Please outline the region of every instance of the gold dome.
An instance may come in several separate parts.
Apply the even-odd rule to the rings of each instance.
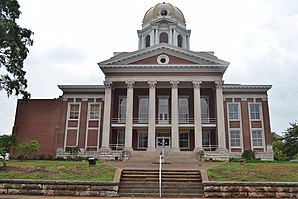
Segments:
[[[176,21],[180,24],[184,26],[185,26],[185,19],[183,14],[180,9],[176,7],[169,3],[158,3],[158,4],[153,7],[152,7],[146,12],[144,17],[143,20],[143,25],[145,25],[156,19],[163,17],[170,18]]]

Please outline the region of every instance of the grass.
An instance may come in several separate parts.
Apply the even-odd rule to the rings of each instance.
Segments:
[[[241,166],[239,162],[228,162],[223,164],[212,167],[207,169],[208,176],[210,181],[234,181],[239,182],[243,181],[252,182],[298,182],[298,163],[290,162],[257,162],[247,163]]]
[[[74,181],[78,180],[83,181],[112,181],[113,179],[116,168],[101,162],[97,160],[97,164],[93,166],[89,166],[88,162],[72,161],[57,161],[35,160],[30,160],[22,161],[10,160],[6,168],[0,166],[0,179],[24,179],[47,180],[67,180]]]

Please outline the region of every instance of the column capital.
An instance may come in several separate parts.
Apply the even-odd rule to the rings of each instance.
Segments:
[[[173,90],[174,88],[178,88],[179,81],[170,81],[170,82],[172,85]]]
[[[112,82],[110,81],[104,81],[104,85],[106,89],[111,89],[112,87]]]
[[[217,89],[222,89],[224,84],[224,81],[215,81],[215,85]]]
[[[127,88],[130,89],[132,89],[134,86],[134,81],[126,81],[125,83],[127,84]]]
[[[202,84],[202,81],[195,81],[191,82],[193,83],[193,88],[197,89],[201,89],[200,88]]]
[[[149,88],[156,88],[157,81],[148,81],[147,83],[149,84]]]

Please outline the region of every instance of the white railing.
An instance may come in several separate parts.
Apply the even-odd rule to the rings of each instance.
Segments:
[[[112,118],[112,123],[115,124],[125,124],[126,120],[126,118]]]
[[[125,145],[123,144],[109,144],[109,147],[113,150],[117,150],[115,151],[122,150],[123,149]]]
[[[216,124],[216,118],[202,118],[201,120],[202,124]]]
[[[204,145],[202,146],[205,151],[215,151],[218,147],[218,145]]]

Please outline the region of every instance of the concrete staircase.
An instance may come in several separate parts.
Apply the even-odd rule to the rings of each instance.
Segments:
[[[162,197],[203,197],[203,189],[201,176],[200,171],[196,170],[162,170]],[[123,170],[120,182],[119,191],[119,196],[124,197],[159,197],[159,170]]]

